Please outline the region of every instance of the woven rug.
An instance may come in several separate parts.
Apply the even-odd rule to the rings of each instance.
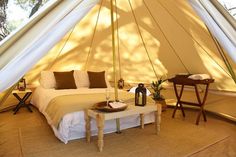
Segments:
[[[22,156],[27,157],[40,157],[44,156],[59,157],[61,156],[66,157],[73,157],[77,156],[82,157],[92,157],[96,156],[109,157],[117,157],[119,156],[124,157],[129,156],[141,157],[145,156],[150,157],[167,157],[190,156],[196,152],[200,151],[203,149],[227,138],[229,135],[224,132],[216,131],[215,127],[211,128],[212,122],[205,123],[201,122],[199,126],[195,125],[195,116],[189,117],[183,120],[180,116],[174,119],[170,118],[172,112],[168,111],[170,113],[164,112],[162,119],[161,132],[159,135],[155,135],[154,124],[145,125],[145,129],[135,128],[123,130],[121,134],[112,133],[104,135],[105,144],[103,152],[98,152],[96,144],[97,140],[96,136],[92,137],[91,143],[86,143],[85,139],[75,140],[65,144],[61,143],[53,134],[50,128],[46,124],[45,126],[21,128],[19,131],[20,136],[19,141],[22,147]]]

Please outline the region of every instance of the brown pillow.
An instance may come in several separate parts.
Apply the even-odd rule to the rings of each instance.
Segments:
[[[73,74],[75,72],[73,71],[70,71],[66,72],[54,72],[54,74],[56,82],[56,89],[76,89],[76,86]]]
[[[105,79],[105,71],[99,72],[93,72],[89,71],[86,73],[88,73],[90,85],[89,84],[89,88],[107,88],[106,82]]]

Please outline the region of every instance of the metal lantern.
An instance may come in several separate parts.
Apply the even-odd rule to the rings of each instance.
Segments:
[[[138,106],[145,106],[146,104],[146,95],[147,91],[145,87],[144,88],[144,84],[140,83],[139,85],[138,83],[138,86],[135,91],[135,105]]]
[[[18,82],[17,89],[20,91],[24,91],[26,88],[26,82],[24,78],[23,78]]]
[[[124,85],[124,81],[121,77],[118,81],[118,87],[119,89],[123,89]]]

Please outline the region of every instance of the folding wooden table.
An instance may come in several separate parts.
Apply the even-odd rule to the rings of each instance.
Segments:
[[[29,104],[26,103],[27,99],[29,98],[32,93],[33,92],[29,89],[27,89],[23,91],[15,90],[12,91],[12,92],[15,97],[16,98],[17,98],[19,102],[13,110],[14,112],[15,115],[21,107],[25,107],[31,112],[32,112],[31,107],[30,109]],[[18,96],[21,94],[25,94],[24,95],[23,97]]]
[[[176,75],[176,76],[170,79],[168,79],[168,81],[173,83],[175,93],[177,100],[177,102],[174,110],[172,116],[172,118],[174,118],[176,111],[179,107],[181,110],[184,118],[185,116],[184,109],[182,104],[190,105],[200,107],[200,109],[197,117],[196,124],[197,126],[199,123],[200,118],[202,113],[205,121],[207,121],[206,116],[204,109],[204,107],[207,97],[209,87],[210,83],[214,83],[214,79],[197,80],[189,79],[188,76],[190,75],[186,75],[180,76]],[[198,103],[190,102],[181,100],[184,89],[184,86],[193,86],[195,90],[195,92],[197,99]],[[202,101],[201,99],[197,85],[201,85],[205,86],[205,91]],[[181,86],[180,92],[178,92],[177,88],[177,84]]]

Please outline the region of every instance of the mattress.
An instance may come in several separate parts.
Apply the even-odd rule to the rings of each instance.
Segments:
[[[65,115],[62,119],[60,123],[58,128],[56,128],[52,125],[50,125],[56,137],[60,139],[63,143],[68,143],[68,141],[85,137],[85,126],[84,113],[83,111],[79,111],[77,112],[73,112]],[[64,90],[46,89],[40,86],[38,87],[37,87],[32,96],[31,103],[44,115],[48,122],[50,122],[50,118],[46,115],[45,110],[47,106],[50,102],[53,99],[58,96],[76,94],[87,94],[100,93],[104,93],[104,101],[105,99],[105,89],[103,88],[90,89],[88,88],[68,89]],[[140,122],[139,115],[135,115],[133,116],[122,118],[120,120],[120,126],[121,130],[133,127],[140,125]],[[104,131],[105,135],[107,133],[111,133],[116,131],[116,122],[115,120],[105,121]],[[145,115],[144,123],[149,123],[154,122],[154,113],[150,113],[146,115]],[[97,133],[96,121],[92,119],[91,124],[91,131],[92,135],[96,135]],[[112,93],[115,90],[111,90]]]

